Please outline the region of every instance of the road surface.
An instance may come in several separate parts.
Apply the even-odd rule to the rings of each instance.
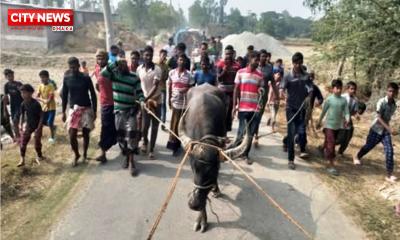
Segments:
[[[121,168],[121,158],[118,147],[114,147],[109,155],[110,161],[104,166],[98,166],[91,168],[81,183],[82,187],[72,200],[70,205],[51,230],[50,239],[59,240],[75,239],[94,240],[137,240],[146,239],[150,229],[162,204],[181,158],[173,158],[165,146],[169,135],[160,130],[156,148],[156,160],[148,160],[146,156],[138,156],[137,166],[140,172],[138,177],[132,178],[128,171]],[[184,167],[174,195],[155,234],[153,239],[177,240],[196,239],[202,240],[217,239],[249,239],[306,239],[303,233],[291,223],[275,208],[236,170],[228,163],[222,163],[219,180],[223,197],[217,199],[211,198],[213,208],[219,217],[219,223],[208,207],[209,230],[205,233],[193,232],[192,227],[197,214],[188,208],[188,194],[193,190],[192,175],[189,164]],[[286,156],[282,151],[280,135],[276,134],[261,138],[260,147],[251,151],[251,157],[256,161],[250,166],[243,161],[239,161],[240,165],[301,224],[317,239],[335,240],[340,239],[366,239],[365,233],[344,214],[339,205],[339,197],[325,186],[315,175],[306,162],[298,160],[296,171],[288,170]],[[261,135],[271,130],[263,125]],[[231,135],[237,132],[235,128]]]

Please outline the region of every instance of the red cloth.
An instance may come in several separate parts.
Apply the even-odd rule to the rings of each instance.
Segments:
[[[99,88],[100,96],[100,102],[101,106],[113,106],[114,104],[113,100],[112,81],[109,79],[101,75],[101,67],[97,64],[96,63],[95,72],[95,77],[96,77]]]
[[[237,71],[241,68],[240,67],[235,61],[232,65],[232,66],[229,71],[225,72],[225,74],[219,77],[218,82],[220,83],[218,87],[222,90],[227,93],[232,93],[234,89],[234,82],[236,75]],[[221,73],[226,64],[224,60],[221,60],[216,64],[218,73]]]
[[[78,107],[76,110],[75,108],[71,116],[70,123],[70,128],[74,129],[78,129],[79,127],[79,126],[83,113],[89,108],[85,107]]]

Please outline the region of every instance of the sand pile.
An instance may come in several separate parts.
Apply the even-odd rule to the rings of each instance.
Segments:
[[[95,23],[91,23],[85,26],[77,28],[73,33],[67,36],[64,43],[64,47],[71,52],[76,51],[91,52],[95,52],[99,48],[106,48],[105,36],[106,36],[104,24],[103,22],[97,22]],[[114,41],[116,44],[118,40],[122,40],[124,45],[124,49],[133,49],[142,48],[145,46],[145,42],[138,36],[134,33],[124,28],[120,25],[113,25],[114,35]]]
[[[274,59],[279,58],[286,58],[291,57],[292,53],[287,49],[283,45],[281,42],[272,37],[267,34],[262,33],[256,34],[249,32],[244,32],[240,34],[232,34],[225,37],[222,41],[224,47],[228,45],[232,45],[235,49],[237,53],[237,56],[243,56],[246,54],[248,45],[254,45],[256,50],[265,49],[269,52],[271,52]]]

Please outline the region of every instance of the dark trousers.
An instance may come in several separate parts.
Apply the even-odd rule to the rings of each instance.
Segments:
[[[171,131],[178,135],[178,132],[179,122],[182,116],[185,111],[185,109],[176,109],[172,107],[172,114],[170,126]],[[176,151],[181,148],[181,143],[174,135],[170,134],[169,137],[169,139],[167,144],[167,148],[175,152]]]
[[[108,151],[111,147],[117,143],[117,132],[115,126],[115,122],[114,107],[112,106],[102,106],[101,111],[101,127],[100,140],[98,144],[100,148],[104,151]]]
[[[286,141],[288,152],[288,160],[290,161],[294,161],[295,155],[295,149],[294,151],[295,143],[295,138],[297,134],[297,136],[298,144],[299,142],[301,152],[305,152],[305,148],[307,143],[306,128],[305,119],[305,115],[306,111],[305,110],[301,110],[293,119],[292,118],[297,111],[297,109],[286,109],[286,113],[287,121],[292,120],[289,124],[288,122],[287,129],[287,137]]]
[[[31,138],[31,135],[34,134],[34,144],[36,152],[38,157],[42,157],[42,146],[41,142],[42,132],[42,128],[41,126],[36,129],[29,129],[27,126],[27,129],[21,132],[20,152],[21,157],[25,157],[27,146]]]
[[[233,100],[233,93],[226,93],[227,100],[228,112],[226,116],[226,128],[227,132],[231,131],[232,129],[232,118]]]
[[[161,112],[161,119],[164,124],[166,122],[167,108],[166,104],[167,100],[167,95],[166,91],[162,91],[162,95]]]
[[[352,127],[348,129],[342,129],[338,130],[336,141],[336,145],[340,145],[338,152],[339,154],[343,154],[347,148],[353,136],[354,128]]]
[[[261,108],[258,115],[257,119],[258,119],[257,125],[255,131],[255,133],[258,137],[259,131],[259,127],[261,123],[262,118],[264,113],[268,95],[268,85],[266,89],[264,87],[264,94],[261,99]]]
[[[149,140],[148,139],[148,134],[151,123],[150,149],[150,152],[153,152],[157,137],[158,132],[159,122],[152,116],[144,110],[142,112],[143,125],[142,123],[143,129],[142,128],[143,138],[143,143],[144,145],[148,145]],[[161,104],[159,104],[155,110],[155,115],[159,118],[161,114]]]
[[[393,173],[394,164],[393,155],[393,147],[391,138],[391,134],[386,131],[385,131],[381,134],[376,133],[375,131],[371,129],[367,137],[366,143],[360,150],[356,156],[360,159],[375,147],[378,143],[382,143],[384,147],[384,149],[386,160],[386,169],[389,174]]]
[[[335,130],[326,128],[324,130],[325,137],[324,146],[324,153],[325,159],[330,160],[328,161],[333,161],[335,157],[335,145],[339,130]]]
[[[248,157],[249,153],[251,149],[253,136],[254,136],[258,123],[258,113],[256,112],[239,112],[238,114],[239,122],[239,126],[235,142],[232,146],[237,146],[241,143],[243,139],[246,126],[247,123],[248,125],[248,130],[247,135],[249,136],[250,140],[247,146],[245,151],[244,156]]]

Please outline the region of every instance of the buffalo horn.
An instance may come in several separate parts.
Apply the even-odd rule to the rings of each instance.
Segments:
[[[247,123],[246,125],[245,131],[244,133],[244,137],[240,145],[236,147],[229,149],[228,149],[223,152],[231,158],[234,159],[239,157],[244,154],[245,151],[250,140],[250,138],[248,134],[247,135],[248,129]]]
[[[178,134],[181,140],[181,142],[184,148],[186,148],[188,144],[192,141],[192,139],[186,135],[185,129],[185,125],[184,121],[187,111],[187,109],[181,117],[178,128]]]

